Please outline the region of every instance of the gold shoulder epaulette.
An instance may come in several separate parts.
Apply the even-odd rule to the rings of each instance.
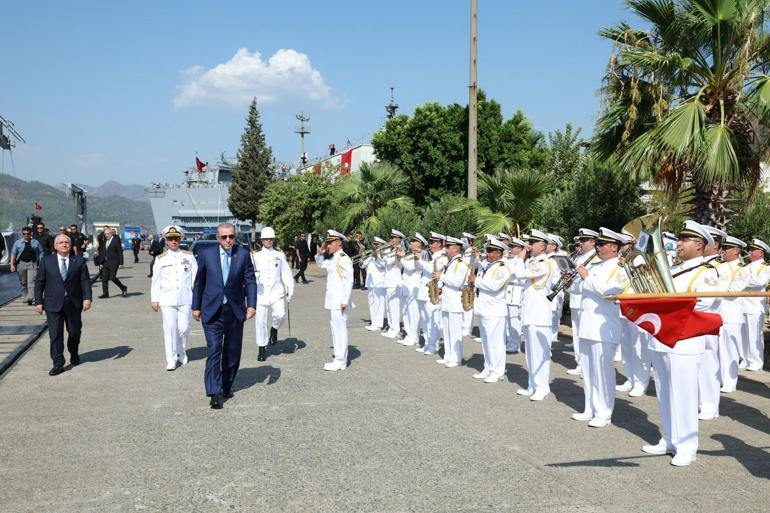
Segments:
[[[193,252],[188,250],[182,250],[183,253],[189,255],[193,255]]]
[[[157,258],[161,258],[167,255],[168,254],[168,250],[163,251],[160,255],[159,254]]]

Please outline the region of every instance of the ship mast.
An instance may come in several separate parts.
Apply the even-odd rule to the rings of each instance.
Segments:
[[[390,86],[390,103],[384,107],[387,113],[387,119],[392,119],[395,115],[399,107],[394,101],[394,88]]]
[[[303,112],[295,116],[299,122],[299,126],[294,132],[300,135],[301,151],[300,156],[300,160],[303,166],[307,163],[307,156],[305,152],[304,139],[305,135],[310,133],[310,127],[304,124],[310,121],[310,118],[305,116]]]
[[[11,165],[13,170],[13,156],[12,149],[16,146],[16,142],[26,142],[22,136],[18,132],[15,128],[14,123],[0,115],[0,152],[7,149],[11,155]],[[3,131],[7,131],[8,135]],[[0,169],[0,171],[4,171],[4,169]]]

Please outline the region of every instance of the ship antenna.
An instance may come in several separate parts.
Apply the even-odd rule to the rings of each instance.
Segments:
[[[399,107],[394,100],[394,88],[390,86],[390,103],[384,107],[387,113],[387,119],[392,119],[395,115]]]
[[[300,123],[295,132],[300,135],[301,151],[300,156],[300,160],[303,166],[307,163],[307,156],[305,152],[304,142],[304,138],[306,134],[311,134],[309,125],[304,124],[310,121],[310,118],[305,116],[303,112],[295,116]]]

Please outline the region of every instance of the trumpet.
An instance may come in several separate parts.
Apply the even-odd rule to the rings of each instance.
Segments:
[[[551,291],[546,297],[551,301],[563,290],[568,287],[578,274],[576,268],[578,264],[574,261],[578,253],[576,250],[569,258],[569,260],[572,264],[572,269],[568,271],[563,271],[562,275]],[[584,262],[587,263],[593,258],[596,253],[595,249],[587,254],[587,257]]]

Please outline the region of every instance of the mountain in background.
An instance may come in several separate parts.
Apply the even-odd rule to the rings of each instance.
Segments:
[[[61,225],[68,226],[76,222],[74,201],[62,187],[56,187],[37,181],[28,182],[6,174],[0,174],[0,227],[6,229],[11,222],[16,229],[26,224],[27,217],[34,214],[41,216],[45,224],[54,230]],[[118,222],[122,225],[142,226],[144,231],[156,232],[150,204],[148,200],[138,200],[123,196],[138,186],[123,186],[115,182],[107,182],[102,187],[93,188],[102,191],[121,191],[121,196],[115,193],[104,196],[97,195],[88,187],[84,187],[88,192],[87,203],[88,229],[92,230],[93,222]],[[43,207],[42,211],[35,211],[35,201]]]
[[[111,196],[120,196],[137,201],[147,201],[147,194],[144,186],[136,184],[129,184],[125,185],[113,180],[108,180],[100,186],[95,186],[81,185],[88,193],[89,197],[93,196],[103,198]]]

